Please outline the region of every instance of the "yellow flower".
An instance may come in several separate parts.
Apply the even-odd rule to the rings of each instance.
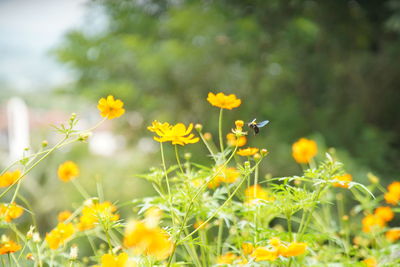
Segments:
[[[388,230],[385,234],[386,239],[391,242],[394,242],[398,240],[399,238],[400,240],[400,229],[392,229]]]
[[[5,221],[7,222],[11,222],[14,219],[18,218],[23,215],[24,210],[23,208],[19,206],[14,203],[9,204],[1,203],[0,204],[0,218]]]
[[[21,176],[21,172],[20,170],[16,170],[14,171],[8,171],[2,175],[0,177],[0,187],[7,187],[17,182],[17,181]]]
[[[231,252],[228,252],[218,257],[217,262],[217,264],[232,264],[237,258],[238,260],[238,256]]]
[[[154,121],[151,126],[148,127],[148,130],[157,134],[159,136],[153,139],[159,142],[170,142],[174,145],[178,144],[183,146],[183,145],[195,143],[199,141],[199,138],[194,136],[191,132],[193,128],[193,124],[189,124],[187,128],[183,123],[179,123],[175,125],[170,125],[167,123],[161,123]]]
[[[317,154],[317,145],[315,141],[304,138],[302,138],[295,142],[292,146],[292,155],[296,162],[299,163],[309,163],[312,158]]]
[[[58,171],[58,175],[59,179],[63,181],[63,182],[67,182],[78,177],[79,175],[79,169],[77,165],[73,162],[71,161],[67,161],[65,162],[59,166]]]
[[[93,203],[89,205],[84,206],[82,210],[82,214],[80,218],[79,217],[79,222],[77,226],[80,231],[88,230],[93,228],[97,225],[99,221],[106,221],[111,222],[119,220],[119,215],[113,213],[118,209],[111,203],[107,201],[101,203]]]
[[[257,148],[247,147],[249,148],[241,149],[237,152],[238,155],[243,156],[251,156],[255,154],[260,150]]]
[[[379,217],[384,221],[387,222],[391,221],[394,217],[394,214],[391,208],[389,207],[378,207],[374,212],[375,215]]]
[[[8,240],[0,243],[0,255],[8,254],[9,253],[13,253],[20,250],[21,248],[21,246],[13,241],[12,240]]]
[[[400,199],[400,182],[396,182],[398,181],[391,183],[388,187],[388,191],[384,196],[385,199],[388,204],[397,205]]]
[[[164,230],[159,227],[149,227],[145,222],[141,221],[132,221],[128,223],[125,231],[123,245],[128,248],[132,248],[134,253],[137,255],[141,255],[152,256],[159,260],[164,260],[172,253],[173,245],[168,234]]]
[[[245,136],[241,136],[237,138],[234,133],[228,133],[226,136],[228,145],[233,147],[237,146],[240,147],[244,146],[247,142],[247,138]]]
[[[273,261],[277,259],[278,257],[278,255],[277,250],[274,249],[272,250],[265,247],[257,247],[253,252],[251,255],[251,257],[255,258],[256,263],[257,262],[262,261]]]
[[[248,187],[245,191],[245,203],[248,204],[256,204],[261,200],[269,201],[273,201],[274,199],[273,197],[269,197],[268,194],[268,192],[259,185],[257,185],[259,184]]]
[[[207,184],[208,188],[213,189],[219,186],[222,182],[225,183],[232,183],[236,182],[239,176],[240,176],[240,172],[235,168],[233,167],[225,168],[221,171],[222,170],[218,169],[223,167],[220,167],[216,169],[215,172],[219,172],[220,173],[216,176]]]
[[[275,248],[278,248],[281,244],[281,242],[279,238],[275,237],[272,238],[268,240],[268,241],[271,246]]]
[[[74,227],[72,223],[64,224],[66,223],[59,223],[51,232],[46,234],[46,241],[49,245],[50,248],[54,250],[65,243],[74,233],[75,231]]]
[[[66,210],[67,211],[63,211],[58,214],[58,222],[63,222],[69,218],[70,216],[71,218],[72,213],[70,211]]]
[[[348,188],[349,186],[348,182],[351,182],[352,180],[352,175],[348,174],[343,174],[345,175],[336,176],[332,179],[334,179],[342,182],[337,182],[333,183],[334,188],[335,187]]]
[[[379,217],[374,214],[370,214],[363,218],[362,223],[363,227],[362,230],[367,233],[374,229],[375,228],[381,228],[385,226],[386,224],[384,220],[380,217]]]
[[[305,253],[307,246],[307,244],[302,242],[292,242],[285,248],[282,247],[282,245],[279,249],[279,254],[285,257],[288,257],[297,256]]]
[[[377,262],[375,258],[368,258],[364,260],[361,262],[366,263],[364,264],[368,267],[375,267],[377,266]]]
[[[128,259],[128,254],[123,252],[118,255],[106,254],[104,254],[101,258],[101,267],[135,267],[138,265],[133,261]]]
[[[254,247],[252,243],[246,242],[244,243],[242,243],[242,250],[244,255],[249,255],[253,253],[254,249]]]
[[[239,107],[241,103],[241,100],[237,98],[235,94],[226,95],[223,93],[219,93],[215,95],[215,94],[210,92],[208,95],[207,100],[211,105],[224,109],[228,109],[230,110],[234,108]]]
[[[100,115],[110,120],[121,116],[125,113],[125,109],[123,107],[124,103],[120,100],[119,99],[115,100],[113,96],[111,95],[110,95],[106,98],[101,98],[98,103],[97,107],[100,112]]]

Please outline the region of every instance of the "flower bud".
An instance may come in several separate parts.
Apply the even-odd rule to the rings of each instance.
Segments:
[[[208,132],[205,132],[207,133],[203,133],[205,134],[203,135],[205,140],[209,141],[210,140],[212,139],[212,134]]]
[[[343,217],[342,215],[342,220],[344,221],[348,221],[349,220],[349,216],[348,215],[344,215]]]
[[[241,131],[244,125],[244,122],[241,120],[236,120],[235,123],[236,129],[240,131]]]
[[[41,146],[42,144],[43,149],[44,148],[48,146],[48,141],[47,140],[43,140]]]
[[[378,184],[379,182],[379,178],[373,174],[369,172],[367,175],[368,178],[370,182],[374,184]]]
[[[88,133],[81,133],[79,136],[79,141],[85,142],[92,134],[91,132],[86,132]]]
[[[76,260],[78,257],[78,246],[74,244],[74,245],[71,246],[69,257],[70,260]]]
[[[252,166],[251,165],[249,161],[245,161],[244,164],[245,168],[248,169]]]
[[[262,156],[265,156],[269,154],[267,153],[269,153],[267,149],[264,148],[263,150],[262,148],[260,152]]]
[[[192,154],[188,152],[186,153],[184,153],[184,159],[186,160],[190,160],[192,156]]]
[[[195,129],[200,132],[201,130],[202,132],[203,126],[203,125],[198,123],[198,124],[195,125]]]
[[[258,153],[256,153],[253,157],[255,161],[257,161],[261,159],[261,155]]]
[[[33,233],[32,240],[34,243],[40,243],[41,241],[41,240],[40,236],[38,232],[34,232],[36,233]]]
[[[28,253],[27,255],[26,253],[26,259],[29,260],[34,261],[35,259],[32,253]]]
[[[77,115],[75,114],[77,113],[72,113],[70,119],[72,121],[74,121],[75,120]]]

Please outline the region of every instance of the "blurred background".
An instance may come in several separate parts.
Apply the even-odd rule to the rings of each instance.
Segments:
[[[206,102],[207,92],[235,93],[242,101],[241,107],[225,113],[224,131],[229,132],[235,120],[269,119],[271,123],[256,136],[249,136],[249,145],[267,148],[271,152],[262,172],[277,176],[300,174],[302,169],[291,158],[291,144],[301,137],[311,138],[319,142],[319,160],[329,148],[335,148],[338,157],[357,182],[367,183],[367,172],[373,172],[386,184],[399,178],[400,158],[400,2],[394,0],[334,1],[278,0],[118,0],[68,0],[63,1],[41,0],[0,0],[0,167],[4,167],[20,156],[25,146],[37,151],[43,139],[55,144],[59,137],[50,126],[67,120],[73,111],[80,117],[79,129],[88,128],[100,119],[96,106],[99,98],[111,94],[125,101],[126,115],[101,126],[87,144],[74,145],[54,154],[24,180],[23,193],[32,204],[44,231],[56,223],[56,212],[79,205],[82,200],[73,187],[58,180],[56,174],[58,165],[67,159],[77,162],[81,169],[80,181],[92,194],[96,194],[95,179],[102,179],[107,200],[122,202],[152,193],[151,186],[134,176],[160,163],[158,147],[145,127],[153,120],[202,124],[216,139],[218,110]],[[195,161],[207,162],[206,149],[200,143],[182,148],[183,152],[192,150]],[[171,148],[169,162],[174,163]],[[15,134],[20,142],[15,143]]]

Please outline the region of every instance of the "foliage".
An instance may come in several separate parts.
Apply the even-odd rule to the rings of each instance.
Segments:
[[[221,105],[218,125],[219,147],[210,139],[205,137],[203,131],[208,127],[198,124],[187,127],[181,123],[175,125],[155,121],[147,128],[155,135],[154,140],[160,143],[162,168],[154,167],[146,174],[137,176],[152,184],[158,195],[121,203],[118,198],[106,201],[99,183],[97,196],[90,196],[80,182],[80,173],[78,165],[69,161],[59,166],[59,177],[62,182],[71,183],[86,200],[72,211],[60,212],[58,225],[43,238],[37,230],[34,214],[20,190],[21,183],[25,182],[26,175],[50,155],[66,145],[87,140],[95,128],[107,119],[112,119],[122,115],[122,101],[115,105],[114,98],[108,97],[114,101],[103,103],[98,108],[103,119],[92,128],[82,131],[74,129],[78,117],[74,113],[66,124],[55,127],[62,137],[58,143],[47,149],[48,143],[44,143],[41,151],[27,155],[1,172],[0,180],[12,178],[0,195],[2,202],[9,193],[11,200],[2,204],[0,210],[1,227],[4,234],[0,243],[0,258],[4,264],[19,266],[28,264],[36,266],[88,266],[99,263],[102,267],[163,266],[314,266],[328,265],[351,266],[398,266],[400,231],[389,224],[400,210],[396,208],[400,202],[400,182],[394,182],[386,189],[381,186],[377,177],[370,174],[370,184],[366,186],[351,179],[335,155],[326,153],[323,161],[315,161],[315,142],[305,142],[301,148],[294,144],[293,153],[303,153],[308,156],[301,158],[303,174],[295,176],[261,178],[259,167],[270,154],[266,149],[249,148],[246,154],[239,154],[239,143],[226,144],[222,127],[227,121],[223,115],[231,105]],[[190,153],[181,154],[181,147],[194,146],[201,138],[213,162],[207,165],[199,164],[193,160]],[[236,120],[232,132],[236,138],[247,137],[247,129],[242,120]],[[32,216],[32,225],[28,231],[19,225],[19,217],[25,216],[23,209]],[[139,211],[130,215],[136,218],[130,220],[120,217],[119,210],[127,205]],[[164,152],[174,148],[176,163],[167,165]],[[82,242],[87,244],[92,250],[80,256]],[[357,202],[355,206],[346,208],[345,203],[353,199]],[[395,207],[382,206],[383,194],[385,202]],[[196,129],[198,137],[191,132]],[[237,101],[235,97],[227,101]]]

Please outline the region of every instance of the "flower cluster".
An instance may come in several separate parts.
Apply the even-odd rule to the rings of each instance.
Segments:
[[[379,208],[375,209],[374,214],[370,214],[363,218],[362,223],[363,227],[363,231],[367,233],[372,231],[373,229],[378,228],[383,228],[386,224],[386,223],[390,221],[394,218],[394,214],[391,208],[389,207],[377,207]]]
[[[179,145],[183,146],[187,144],[191,144],[199,142],[199,138],[194,136],[191,132],[193,128],[193,124],[191,124],[187,127],[182,123],[178,123],[175,125],[171,125],[168,123],[161,123],[157,121],[153,121],[152,125],[147,128],[148,130],[157,134],[159,136],[155,136],[154,139],[159,142],[170,142],[174,145],[178,144]]]

